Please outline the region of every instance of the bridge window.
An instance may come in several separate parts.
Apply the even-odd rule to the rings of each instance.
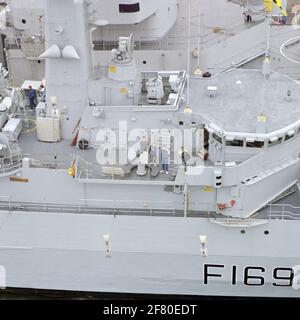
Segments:
[[[242,140],[234,139],[230,137],[226,137],[226,145],[229,146],[243,147],[244,145],[244,141]]]
[[[296,134],[295,130],[292,130],[288,132],[285,137],[285,141],[292,139],[295,135]]]
[[[122,13],[132,13],[139,12],[140,10],[140,5],[139,3],[135,3],[133,4],[119,4],[119,12]]]
[[[263,148],[264,146],[264,141],[256,141],[253,139],[254,140],[250,139],[247,139],[246,143],[246,147],[251,148]]]
[[[281,144],[283,139],[282,137],[272,137],[269,141],[269,145],[270,147]]]
[[[222,138],[216,134],[214,132],[212,135],[213,139],[220,143],[221,145],[222,143]]]

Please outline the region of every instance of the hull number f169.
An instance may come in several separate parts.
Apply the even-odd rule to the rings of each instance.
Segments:
[[[229,275],[232,286],[242,283],[247,286],[264,286],[266,282],[267,271],[266,268],[257,266],[247,266],[242,269],[242,271],[240,267],[234,265],[228,270],[225,265],[219,264],[204,264],[204,284],[208,285],[210,281],[218,279],[222,280],[222,278],[227,280]],[[271,270],[271,284],[275,287],[292,287],[294,278],[294,272],[293,268],[277,267]]]

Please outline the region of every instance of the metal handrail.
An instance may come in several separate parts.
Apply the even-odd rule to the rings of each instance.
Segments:
[[[14,155],[7,157],[0,158],[0,175],[15,171],[16,170],[20,169],[22,165],[22,158],[23,158],[21,153]]]
[[[207,47],[208,44],[213,45],[221,42],[225,40],[231,34],[229,33],[234,33],[235,35],[248,29],[245,25],[245,23],[240,23],[240,19],[237,19],[221,27],[225,32],[222,35],[210,30],[215,29],[212,26],[210,27],[204,25],[204,28],[210,31],[200,37],[205,41],[202,41],[201,46]],[[135,50],[143,50],[143,43],[148,43],[150,38],[153,46],[152,50],[163,50],[163,40],[160,38],[153,39],[152,37],[146,38],[141,37],[135,41]],[[94,41],[94,49],[102,51],[113,49],[117,45],[117,40],[110,40],[106,41],[103,39],[99,41]],[[166,48],[176,45],[185,45],[189,38],[183,35],[181,36],[173,35],[175,36],[168,36],[166,43]],[[199,37],[199,35],[195,35],[190,38],[197,40]],[[117,32],[113,37],[117,38]],[[254,28],[257,25],[253,25]]]
[[[86,180],[92,179],[93,180],[95,179],[114,180],[120,176],[118,175],[111,175],[103,174],[101,170],[95,170],[95,168],[93,168],[93,165],[97,165],[97,163],[92,163],[87,161],[81,157],[77,155],[75,162],[75,171],[76,175],[75,178],[79,180],[83,179]],[[173,168],[172,165],[176,165],[174,160],[170,159],[169,163],[170,167],[170,171],[174,170],[174,166]],[[150,172],[148,172],[148,174],[144,176],[144,180],[150,181]],[[179,168],[175,167],[176,171]],[[99,168],[101,167],[99,163]],[[160,165],[159,163],[156,165]],[[129,179],[127,180],[131,180],[133,179]],[[151,163],[148,164],[151,165]],[[138,165],[137,163],[136,166]]]
[[[270,204],[265,207],[269,207],[268,216],[269,219],[278,219],[287,220],[285,219],[294,220],[300,220],[300,207],[294,206],[290,204]],[[294,211],[292,210],[297,210],[299,213],[292,212]],[[273,211],[273,206],[276,209],[274,210]]]
[[[31,166],[34,167],[43,168],[47,167],[52,166],[56,168],[66,169],[69,168],[71,163],[72,157],[71,155],[61,154],[56,154],[56,158],[53,158],[54,156],[50,154],[42,154],[24,153],[23,156],[31,159]]]

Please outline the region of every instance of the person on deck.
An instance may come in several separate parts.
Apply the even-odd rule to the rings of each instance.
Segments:
[[[164,146],[161,150],[161,155],[162,171],[160,172],[163,172],[167,174],[169,174],[169,170],[170,156],[169,150]]]
[[[36,106],[36,100],[37,96],[36,94],[36,90],[33,89],[32,86],[29,86],[29,90],[28,94],[29,104],[30,109],[33,110]]]
[[[157,153],[158,151],[156,145],[151,145],[149,149],[150,161],[150,163],[154,165],[156,168],[157,164]]]
[[[39,97],[41,102],[45,102],[46,100],[46,94],[44,85],[42,84],[39,89]]]
[[[183,145],[180,149],[179,153],[181,158],[181,162],[184,166],[185,172],[187,169],[187,153],[184,148]]]

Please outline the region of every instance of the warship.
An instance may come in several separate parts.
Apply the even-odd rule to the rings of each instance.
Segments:
[[[291,54],[299,41],[297,25],[285,25],[286,11],[279,1],[248,5],[243,30],[227,39],[227,46],[215,38],[202,59],[200,23],[196,24],[198,37],[193,38],[193,1],[124,1],[44,0],[44,36],[43,49],[35,59],[45,64],[45,80],[25,80],[21,87],[9,85],[7,69],[1,67],[0,142],[0,269],[2,285],[6,288],[89,292],[223,296],[299,297],[300,250],[297,244],[300,240],[299,152],[300,144],[300,84],[295,78],[272,69],[273,62],[271,36],[277,11],[284,28],[289,27],[291,37],[282,41],[277,54],[295,66],[300,59]],[[151,47],[170,33],[178,18],[179,8],[186,11],[187,34],[183,43],[184,49],[152,52]],[[262,61],[259,69],[238,68],[258,58]],[[96,42],[104,32],[108,38],[107,43]],[[111,46],[110,50],[97,50],[98,45]],[[28,19],[22,17],[21,23],[26,24]],[[33,90],[39,96],[32,99]],[[118,34],[117,46],[113,35]],[[167,66],[167,58],[174,61]],[[162,62],[166,68],[158,68]]]

